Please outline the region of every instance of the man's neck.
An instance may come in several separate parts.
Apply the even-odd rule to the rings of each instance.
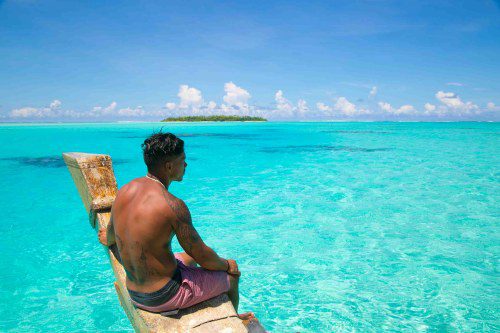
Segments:
[[[168,178],[167,176],[156,175],[150,172],[147,172],[147,177],[151,179],[153,179],[159,182],[168,190],[169,186],[171,182]]]

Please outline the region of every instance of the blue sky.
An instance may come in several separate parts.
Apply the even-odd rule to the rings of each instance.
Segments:
[[[400,1],[169,1],[63,1],[9,0],[0,2],[0,121],[71,121],[155,120],[174,115],[197,114],[240,114],[259,115],[278,120],[500,120],[500,5],[494,1]]]

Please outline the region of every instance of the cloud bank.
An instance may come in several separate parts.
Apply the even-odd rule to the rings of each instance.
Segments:
[[[46,106],[38,107],[27,106],[11,110],[7,115],[0,116],[2,121],[103,121],[132,120],[156,121],[169,117],[192,115],[243,115],[263,117],[270,120],[289,120],[304,121],[325,120],[342,121],[385,120],[402,121],[467,120],[499,120],[500,108],[491,102],[482,107],[470,101],[464,101],[454,92],[439,91],[434,94],[434,101],[427,102],[420,107],[409,104],[393,105],[386,101],[377,100],[378,88],[374,85],[368,94],[369,100],[363,103],[363,99],[358,99],[356,103],[344,96],[339,96],[326,101],[316,101],[311,108],[305,99],[300,99],[295,102],[289,100],[281,89],[274,92],[274,103],[269,106],[259,106],[251,102],[252,96],[249,91],[231,81],[224,84],[224,94],[219,105],[213,100],[206,102],[200,89],[184,84],[180,85],[177,95],[178,101],[166,101],[163,107],[147,108],[140,106],[130,106],[120,107],[118,103],[113,101],[108,105],[98,105],[87,111],[79,112],[65,108],[61,100],[55,99]]]

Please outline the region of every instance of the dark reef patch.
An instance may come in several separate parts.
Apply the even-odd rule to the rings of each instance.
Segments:
[[[275,153],[291,151],[306,152],[329,151],[335,151],[358,152],[374,152],[389,151],[394,149],[392,148],[368,148],[349,146],[343,146],[321,145],[301,145],[299,146],[294,146],[272,147],[265,147],[260,149],[261,152],[270,153]]]
[[[391,134],[391,132],[383,131],[363,130],[325,130],[321,132],[328,133],[333,133],[352,134]]]
[[[14,157],[0,158],[0,160],[5,161],[15,162],[23,166],[33,166],[43,168],[59,168],[66,167],[62,156],[46,156],[42,157]],[[116,165],[128,163],[129,161],[125,159],[113,159],[112,161],[113,165]]]

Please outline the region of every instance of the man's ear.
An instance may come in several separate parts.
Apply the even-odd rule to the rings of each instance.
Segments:
[[[165,162],[164,167],[165,165],[165,170],[171,171],[172,167],[172,163],[170,162]]]

